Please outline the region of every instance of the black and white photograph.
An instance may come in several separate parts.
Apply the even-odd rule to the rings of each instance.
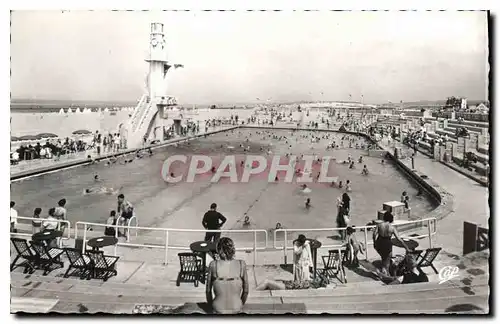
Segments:
[[[56,10],[11,10],[10,15],[10,116],[2,118],[10,137],[10,243],[10,290],[10,314],[20,314],[233,315],[360,315],[491,315],[490,197],[492,137],[491,54],[492,13],[487,10],[282,10]]]

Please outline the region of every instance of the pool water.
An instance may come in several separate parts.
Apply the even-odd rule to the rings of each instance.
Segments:
[[[31,216],[35,207],[42,207],[42,217],[63,197],[67,199],[67,217],[71,222],[82,221],[105,223],[110,211],[117,208],[117,194],[99,194],[83,195],[84,190],[88,188],[104,187],[118,190],[134,205],[140,226],[190,229],[202,229],[201,219],[213,201],[218,204],[218,209],[228,220],[224,229],[243,229],[247,228],[272,229],[278,221],[286,228],[319,228],[336,226],[336,199],[345,191],[325,184],[312,184],[310,193],[306,195],[299,190],[299,183],[269,183],[265,178],[255,178],[246,183],[229,183],[225,180],[212,184],[209,178],[198,179],[192,183],[181,182],[176,184],[166,183],[160,174],[164,161],[168,156],[179,154],[206,154],[223,156],[228,154],[245,155],[240,143],[250,147],[250,154],[262,154],[260,147],[271,150],[273,154],[312,154],[333,156],[338,160],[346,160],[349,153],[356,161],[362,154],[363,164],[356,163],[356,169],[349,169],[348,165],[334,164],[336,175],[344,182],[348,179],[352,182],[351,203],[351,217],[353,225],[364,225],[376,217],[384,202],[399,200],[403,191],[408,191],[413,216],[423,217],[435,207],[430,200],[416,198],[417,188],[389,161],[382,165],[380,157],[369,157],[364,150],[352,148],[326,150],[326,146],[334,139],[338,144],[343,134],[330,132],[330,139],[322,139],[317,143],[310,143],[311,132],[295,132],[280,130],[272,131],[252,129],[240,129],[224,133],[220,133],[175,146],[170,146],[156,150],[153,156],[135,160],[131,163],[108,166],[103,162],[93,165],[79,167],[11,183],[11,200],[15,200],[19,216]],[[366,165],[371,173],[367,176],[361,175],[362,164]],[[242,225],[246,214],[252,223],[248,226]],[[305,200],[308,196],[311,200],[311,208],[305,208]],[[271,135],[288,137],[279,141]],[[327,133],[317,132],[316,136],[322,137]],[[101,181],[93,180],[97,173]],[[364,139],[358,138],[357,143],[364,143]]]

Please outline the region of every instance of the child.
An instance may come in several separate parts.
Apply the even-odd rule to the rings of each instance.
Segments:
[[[350,180],[347,180],[346,183],[346,190],[347,192],[351,192],[352,190],[350,183]]]
[[[348,226],[346,229],[346,233],[347,235],[346,240],[348,255],[348,260],[349,264],[356,266],[356,267],[359,266],[358,253],[364,254],[365,252],[365,248],[363,244],[356,239],[354,226]]]
[[[401,202],[404,203],[405,211],[409,213],[410,213],[411,208],[409,206],[409,197],[406,191],[405,190],[402,194],[401,198]]]
[[[366,165],[365,164],[362,171],[362,175],[368,175],[368,170]]]
[[[32,234],[35,234],[41,231],[42,220],[32,220]],[[40,219],[40,215],[42,211],[42,209],[40,208],[35,208],[33,218],[35,218]]]
[[[301,186],[302,190],[301,190],[303,194],[306,194],[311,193],[311,189],[308,188],[306,184],[304,184]]]
[[[409,197],[406,191],[403,191],[401,198],[401,202],[404,203],[405,207],[405,209],[410,209],[409,206]]]
[[[342,189],[343,187],[343,182],[341,181],[339,181],[339,189]]]
[[[307,208],[311,207],[310,201],[311,202],[310,198],[307,198],[305,203],[305,207]]]
[[[108,225],[116,225],[117,221],[116,216],[116,211],[114,210],[113,209],[110,213],[110,215],[107,220],[106,223]],[[116,232],[116,228],[114,227],[105,227],[104,235],[109,236],[115,236]]]

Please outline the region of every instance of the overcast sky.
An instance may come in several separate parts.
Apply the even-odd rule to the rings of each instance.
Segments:
[[[150,23],[156,21],[164,23],[170,62],[184,64],[186,68],[176,70],[168,77],[169,93],[179,99],[180,103],[202,104],[255,102],[257,98],[279,101],[312,100],[350,100],[361,100],[362,93],[366,103],[376,103],[444,99],[449,96],[464,96],[470,99],[486,99],[488,80],[488,46],[486,13],[480,12],[205,12],[138,12],[82,11],[15,11],[11,17],[11,92],[13,98],[30,98],[117,101],[138,100],[145,88],[147,64],[144,60],[148,51]]]

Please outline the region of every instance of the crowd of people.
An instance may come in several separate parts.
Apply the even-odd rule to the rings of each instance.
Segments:
[[[22,161],[41,159],[51,159],[53,158],[57,160],[60,156],[73,154],[86,151],[93,147],[85,142],[86,141],[67,138],[63,139],[47,140],[44,145],[38,142],[34,145],[30,144],[26,145],[22,145],[11,153],[10,156],[11,164],[16,164]]]

